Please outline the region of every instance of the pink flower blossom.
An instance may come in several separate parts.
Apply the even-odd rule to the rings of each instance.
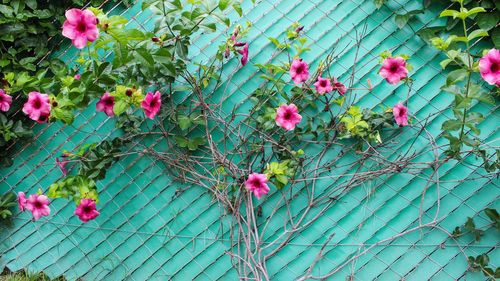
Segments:
[[[59,168],[64,176],[68,175],[67,174],[67,171],[65,167],[68,163],[68,161],[66,160],[59,160],[59,158],[56,158],[56,164]]]
[[[331,92],[333,90],[330,79],[319,77],[316,83],[314,83],[314,87],[315,86],[318,93],[323,95],[324,94]]]
[[[334,81],[333,90],[338,92],[340,95],[344,95],[347,91],[347,87],[342,83],[337,81],[337,79],[334,79]]]
[[[500,86],[500,50],[495,49],[491,49],[485,56],[480,59],[479,64],[480,73],[482,77],[488,84],[493,85]]]
[[[28,96],[28,101],[24,105],[22,111],[29,116],[29,118],[39,123],[47,122],[49,117],[51,108],[49,96],[46,94],[42,94],[38,92],[30,92]]]
[[[81,75],[79,74],[75,74],[74,77],[75,80],[79,80],[81,77]]]
[[[141,104],[142,109],[144,110],[145,114],[148,118],[152,119],[156,116],[160,109],[161,105],[161,93],[157,90],[154,94],[151,92],[147,93],[146,97],[144,99]]]
[[[383,61],[382,66],[379,73],[383,77],[391,84],[395,84],[399,83],[402,79],[406,78],[408,74],[408,70],[406,67],[406,61],[401,57],[388,57]]]
[[[266,175],[264,174],[253,173],[249,175],[247,181],[246,179],[245,185],[246,189],[254,193],[255,196],[259,199],[264,195],[268,193],[270,189],[269,188],[267,184],[268,179]]]
[[[406,107],[400,102],[393,107],[393,114],[396,122],[400,127],[407,126],[408,124],[408,108]]]
[[[26,206],[27,202],[26,196],[24,192],[18,192],[18,206],[21,212],[24,212],[26,210]]]
[[[243,66],[247,64],[248,60],[249,44],[248,43],[244,43],[246,44],[242,47],[244,48],[237,51],[241,54],[242,54],[242,58],[241,61]]]
[[[30,212],[31,210],[34,220],[37,220],[43,216],[47,216],[50,215],[49,201],[46,195],[31,194],[27,200],[26,207]]]
[[[96,218],[100,214],[96,209],[96,204],[94,200],[90,199],[81,199],[80,203],[76,209],[74,213],[77,217],[78,216],[81,221],[86,222],[87,222]]]
[[[289,131],[294,129],[298,123],[300,123],[302,119],[302,115],[298,114],[298,109],[296,105],[295,104],[292,104],[288,105],[281,105],[277,110],[277,112],[275,120],[277,125]]]
[[[9,110],[12,103],[12,98],[11,96],[6,94],[6,92],[2,89],[0,89],[0,111],[6,112]]]
[[[95,15],[89,10],[82,10],[74,8],[69,10],[65,12],[66,20],[63,25],[62,35],[72,40],[73,45],[77,48],[80,49],[84,48],[88,42],[94,42],[97,38],[99,34],[99,31],[97,27],[97,19]]]
[[[309,77],[309,73],[308,64],[301,59],[294,59],[294,60],[291,65],[290,70],[290,75],[292,79],[297,85],[301,83],[306,81]]]
[[[105,112],[106,116],[113,117],[114,115],[113,106],[114,108],[115,98],[111,96],[109,92],[105,92],[96,105],[96,110],[99,112]]]

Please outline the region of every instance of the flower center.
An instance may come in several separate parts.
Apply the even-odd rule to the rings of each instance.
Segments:
[[[83,212],[86,213],[90,213],[92,210],[93,209],[89,206],[85,206],[83,209]]]
[[[34,203],[35,208],[37,208],[38,209],[43,207],[43,204],[41,202],[37,201]]]
[[[156,103],[155,99],[154,101],[153,99],[150,103],[150,107],[155,107]]]
[[[327,82],[325,81],[327,80],[321,80],[320,82],[320,86],[325,87],[326,87]]]
[[[304,71],[304,69],[303,65],[299,65],[298,67],[297,65],[296,71],[299,75],[300,74]]]
[[[500,65],[497,63],[493,63],[491,66],[490,70],[493,72],[498,72],[500,69]]]
[[[86,29],[86,24],[82,21],[80,21],[77,25],[76,27],[77,31],[82,32],[82,33],[86,31],[87,27]]]
[[[111,99],[106,99],[105,102],[106,105],[109,106],[113,106],[113,100]]]
[[[261,188],[261,184],[260,180],[256,179],[252,181],[252,185],[256,188]]]
[[[39,99],[35,99],[33,103],[33,107],[36,109],[40,109],[40,108],[42,105],[41,101]]]
[[[392,64],[390,68],[390,71],[393,72],[397,72],[398,68],[398,65],[394,64]]]
[[[289,111],[286,111],[284,115],[284,118],[287,119],[291,119],[292,115],[293,114]]]
[[[4,101],[3,100],[3,96],[1,94],[0,96],[0,102]]]

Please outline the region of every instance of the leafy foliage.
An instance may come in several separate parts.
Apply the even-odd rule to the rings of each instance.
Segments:
[[[12,192],[8,192],[0,196],[0,220],[5,220],[9,219],[12,215],[11,209],[16,205],[15,201],[16,195]]]

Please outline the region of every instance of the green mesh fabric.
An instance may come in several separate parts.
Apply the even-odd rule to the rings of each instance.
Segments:
[[[43,271],[51,277],[63,276],[69,280],[230,280],[237,280],[238,276],[226,251],[230,250],[227,216],[208,193],[200,187],[182,185],[171,180],[164,171],[169,168],[147,156],[132,154],[123,158],[109,169],[106,179],[99,182],[101,216],[84,225],[73,215],[74,204],[61,199],[52,201],[52,216],[32,223],[28,213],[15,213],[13,226],[0,229],[0,268],[7,267],[13,271],[24,269],[35,272]],[[417,9],[421,1],[391,0],[378,11],[371,0],[260,0],[253,4],[249,0],[243,3],[244,16],[240,20],[234,12],[228,16],[239,23],[250,21],[253,25],[248,36],[250,44],[250,63],[243,68],[237,70],[238,60],[231,59],[223,76],[229,80],[213,99],[225,99],[224,109],[228,111],[237,104],[242,111],[249,108],[248,95],[263,82],[253,64],[284,59],[283,54],[273,56],[275,48],[267,37],[283,38],[285,30],[296,20],[304,25],[312,50],[303,57],[315,69],[322,58],[335,46],[340,54],[330,71],[342,81],[350,75],[356,52],[353,43],[359,30],[366,24],[366,35],[359,50],[358,65],[364,65],[355,74],[355,87],[367,87],[366,80],[370,79],[375,87],[373,91],[356,93],[357,105],[376,109],[381,105],[390,106],[407,97],[407,87],[386,84],[378,75],[378,54],[387,49],[410,55],[416,92],[409,97],[409,110],[419,119],[430,116],[427,128],[440,145],[447,143],[440,135],[441,124],[453,115],[447,108],[452,102],[454,97],[439,90],[446,77],[439,64],[442,57],[415,34],[416,30],[437,23],[438,9],[416,17],[410,25],[398,30],[394,22],[394,11]],[[268,261],[268,270],[272,280],[293,280],[305,272],[328,236],[335,233],[313,273],[325,274],[374,243],[418,225],[419,210],[423,190],[432,171],[428,169],[417,175],[404,173],[375,179],[354,188],[335,203],[317,220]],[[456,242],[449,240],[444,233],[434,230],[423,230],[378,245],[351,265],[338,272],[330,280],[343,280],[352,273],[359,280],[483,280],[482,273],[466,273],[467,263]],[[65,126],[59,123],[35,126],[35,137],[28,145],[19,146],[14,166],[0,171],[0,191],[14,190],[31,193],[45,189],[63,176],[54,162],[64,149],[68,150],[118,134],[112,119],[95,112],[95,105],[77,115],[73,126]],[[499,208],[499,181],[480,177],[486,172],[471,165],[482,163],[473,157],[467,157],[468,166],[452,160],[439,169],[441,184],[430,186],[425,197],[423,221],[431,221],[438,207],[436,203],[440,197],[439,217],[444,219],[438,225],[449,231],[465,222],[467,216],[473,217],[479,227],[489,223],[482,211],[485,207]],[[457,241],[468,256],[488,252],[493,267],[499,266],[500,257],[498,233],[490,230],[479,243],[467,237]],[[194,60],[205,61],[214,55],[218,44],[224,40],[230,30],[221,26],[221,31],[196,38],[189,54]],[[110,14],[121,14],[130,19],[129,26],[150,30],[154,24],[152,13],[142,12],[140,1],[130,8],[112,7]],[[488,117],[480,126],[482,139],[498,143],[498,109],[478,103],[473,109]],[[392,151],[405,151],[411,146],[417,152],[429,149],[428,140],[420,137],[414,141],[415,129],[402,130],[393,140]],[[325,189],[342,180],[334,175],[354,172],[356,167],[347,167],[319,181]],[[274,190],[261,202],[265,219],[280,195]],[[280,209],[269,225],[270,230],[283,231],[284,209]],[[76,49],[68,46],[54,55],[69,62],[77,56]],[[305,199],[298,196],[293,205],[297,213],[304,207]],[[145,139],[149,146],[161,148],[158,139]],[[348,163],[356,156],[346,155],[338,161]],[[422,160],[428,160],[429,155],[423,153]],[[269,241],[273,239],[273,232],[269,230]]]

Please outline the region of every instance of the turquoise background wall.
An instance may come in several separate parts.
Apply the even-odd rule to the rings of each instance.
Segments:
[[[183,186],[172,181],[164,171],[169,168],[147,157],[133,154],[123,158],[109,170],[106,179],[99,182],[101,216],[84,225],[73,215],[74,205],[64,200],[53,200],[51,217],[32,223],[28,213],[16,213],[12,228],[0,228],[0,268],[7,267],[11,270],[43,271],[51,277],[63,275],[70,281],[80,277],[84,280],[236,280],[238,276],[226,251],[230,250],[224,212],[204,189],[194,186]],[[374,91],[356,95],[357,104],[363,107],[376,108],[380,105],[390,106],[406,98],[407,90],[404,86],[391,86],[378,76],[378,54],[387,49],[411,55],[415,92],[409,98],[409,111],[421,120],[430,116],[427,128],[441,145],[446,143],[439,133],[442,122],[453,116],[447,108],[452,101],[452,95],[439,91],[446,77],[439,65],[440,55],[416,35],[414,31],[437,22],[438,8],[417,16],[404,29],[398,29],[394,22],[394,12],[420,8],[420,1],[391,0],[378,11],[371,0],[262,0],[252,4],[250,0],[243,3],[244,16],[240,20],[235,13],[228,15],[237,22],[251,21],[253,25],[248,36],[250,44],[250,64],[239,70],[236,58],[230,61],[223,75],[229,80],[218,93],[228,96],[224,104],[228,108],[237,105],[244,109],[248,107],[247,96],[262,83],[253,64],[280,60],[284,54],[273,56],[274,48],[267,37],[283,38],[285,29],[298,20],[305,28],[306,35],[313,44],[309,53],[303,57],[314,68],[333,46],[342,51],[331,71],[342,81],[348,78],[355,56],[354,42],[356,33],[366,24],[367,32],[360,49],[358,65],[363,65],[355,74],[355,87],[367,87],[367,78],[374,83]],[[328,246],[314,273],[324,274],[374,243],[418,225],[421,195],[431,171],[423,170],[420,175],[404,173],[372,180],[354,188],[268,262],[268,269],[272,280],[292,280],[305,272],[327,237],[335,231],[335,236]],[[330,279],[343,280],[351,274],[357,280],[485,280],[481,273],[466,273],[467,263],[455,241],[448,240],[444,233],[431,229],[411,233],[388,243],[382,243]],[[96,112],[92,104],[87,110],[81,112],[72,126],[65,126],[59,123],[35,127],[35,138],[28,144],[20,147],[13,167],[0,170],[0,191],[11,190],[31,193],[44,189],[63,176],[54,162],[64,149],[72,150],[79,146],[117,134],[112,119]],[[467,216],[473,217],[479,226],[488,224],[488,219],[481,211],[487,207],[498,209],[500,192],[498,179],[482,176],[486,173],[480,168],[470,168],[481,161],[469,156],[463,163],[451,161],[440,168],[441,183],[428,189],[424,204],[424,221],[430,221],[438,209],[436,202],[440,198],[439,226],[449,231],[465,222]],[[479,243],[468,236],[458,242],[468,256],[488,252],[493,267],[499,266],[500,257],[498,232],[489,231]],[[194,60],[206,60],[214,55],[217,47],[232,29],[224,30],[195,38],[190,54]],[[488,117],[480,126],[482,138],[498,147],[498,108],[480,104],[473,108]],[[140,1],[130,8],[113,7],[109,13],[121,14],[130,19],[129,26],[151,29],[155,20],[150,12],[142,12]],[[408,149],[417,131],[409,128],[402,131],[393,139],[395,151]],[[332,172],[332,178],[321,180],[325,189],[341,181],[333,176],[355,169],[348,165],[345,170]],[[77,55],[76,50],[69,45],[56,55],[69,62]],[[279,195],[273,191],[263,203],[264,218]],[[428,140],[419,137],[413,146],[417,152],[429,149]],[[278,216],[270,224],[278,232],[283,230]],[[349,153],[339,161],[356,161]],[[148,139],[152,146],[159,145],[155,139]]]

